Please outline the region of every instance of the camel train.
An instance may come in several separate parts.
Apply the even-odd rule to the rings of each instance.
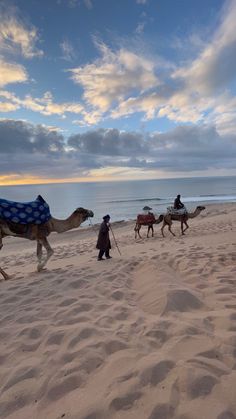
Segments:
[[[179,221],[181,224],[181,231],[183,236],[189,227],[187,220],[194,218],[200,214],[206,208],[203,206],[197,206],[193,212],[188,212],[181,214],[173,214],[169,213],[162,215],[161,214],[157,220],[153,213],[145,214],[139,214],[137,217],[135,227],[134,229],[135,233],[135,240],[138,234],[141,239],[140,233],[139,233],[142,226],[148,226],[147,238],[149,235],[149,231],[152,231],[152,237],[154,232],[153,227],[154,224],[159,224],[162,220],[163,222],[161,229],[162,236],[164,237],[164,228],[168,225],[168,229],[173,236],[175,236],[171,228],[173,221]]]
[[[62,233],[72,229],[77,228],[87,219],[94,216],[93,211],[79,207],[65,220],[60,220],[51,216],[48,205],[43,198],[39,195],[36,200],[30,203],[16,203],[0,199],[0,251],[3,247],[2,238],[9,236],[14,236],[31,240],[35,240],[37,244],[36,253],[38,261],[37,270],[40,271],[45,267],[48,261],[54,252],[46,238],[53,232]],[[162,235],[164,238],[164,229],[167,225],[171,235],[176,236],[171,229],[173,221],[179,221],[181,224],[181,231],[183,235],[189,227],[187,223],[188,219],[194,218],[200,214],[206,207],[199,206],[192,212],[187,212],[183,214],[174,214],[168,213],[155,218],[154,214],[150,212],[146,214],[138,214],[135,226],[135,240],[138,235],[141,239],[140,230],[142,226],[148,226],[147,238],[151,230],[153,237],[154,233],[153,225],[163,223],[161,229]],[[0,273],[5,280],[9,279],[9,275],[0,267]],[[46,251],[46,255],[43,258],[43,247]],[[34,220],[33,215],[38,214]]]

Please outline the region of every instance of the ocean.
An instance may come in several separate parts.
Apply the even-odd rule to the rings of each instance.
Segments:
[[[147,205],[151,207],[154,213],[158,215],[166,211],[166,207],[172,204],[177,194],[181,194],[181,199],[188,209],[190,210],[201,204],[236,202],[236,177],[207,177],[201,178],[162,179],[156,180],[142,180],[114,182],[72,183],[51,184],[8,186],[0,186],[0,197],[14,201],[24,202],[33,201],[40,194],[46,200],[50,207],[51,213],[55,218],[66,218],[79,206],[93,210],[94,214],[93,224],[100,222],[103,216],[108,213],[111,217],[111,221],[129,220],[135,219],[137,214],[142,212],[143,207]],[[90,222],[87,221],[84,226]]]

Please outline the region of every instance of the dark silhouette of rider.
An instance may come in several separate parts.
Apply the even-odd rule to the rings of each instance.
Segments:
[[[184,204],[182,203],[180,199],[181,195],[177,195],[177,196],[174,202],[174,209],[178,209],[177,210],[184,208]]]

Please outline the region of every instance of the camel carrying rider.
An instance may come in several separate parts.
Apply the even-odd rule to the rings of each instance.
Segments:
[[[111,246],[109,235],[110,225],[109,227],[110,217],[108,214],[103,217],[103,221],[100,226],[97,243],[96,248],[99,249],[99,252],[97,260],[99,261],[104,260],[103,256],[105,252],[105,255],[106,259],[110,259],[112,258],[109,253]]]

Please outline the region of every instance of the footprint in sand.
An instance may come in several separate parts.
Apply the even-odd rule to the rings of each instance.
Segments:
[[[174,409],[168,404],[158,404],[153,410],[151,414],[148,418],[149,419],[170,419],[174,418],[173,413],[174,415]]]
[[[140,380],[141,384],[145,386],[148,385],[155,386],[165,379],[170,371],[174,368],[175,365],[173,361],[169,360],[165,360],[155,364],[153,364],[149,366],[142,372],[140,376]]]
[[[188,395],[189,395],[191,399],[199,398],[200,397],[204,397],[210,394],[213,388],[218,382],[218,380],[214,377],[210,375],[205,375],[196,378],[190,384],[188,388]]]
[[[127,394],[122,397],[120,397],[114,398],[110,404],[110,408],[111,408],[117,411],[123,410],[127,410],[131,408],[137,400],[141,398],[142,394],[142,393],[138,391],[136,392],[132,392]]]
[[[217,419],[236,419],[236,416],[231,412],[227,410],[227,411],[222,412],[221,414],[217,416]]]
[[[62,380],[57,384],[50,387],[47,393],[47,398],[51,401],[55,401],[63,397],[70,392],[74,390],[79,388],[83,382],[81,378],[77,375],[74,375]]]

